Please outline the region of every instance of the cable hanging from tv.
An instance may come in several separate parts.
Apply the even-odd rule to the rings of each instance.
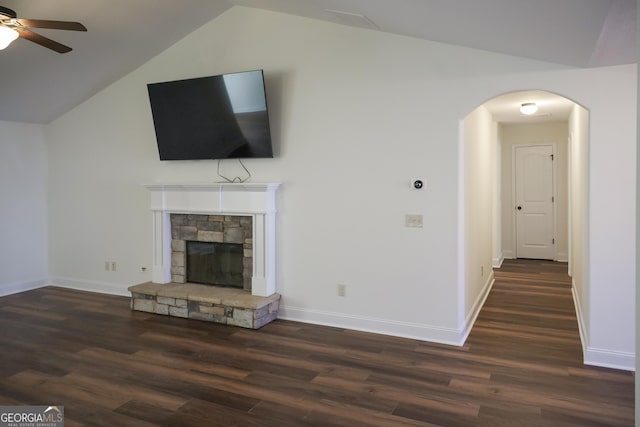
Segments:
[[[247,181],[251,178],[251,174],[244,164],[240,158],[235,159],[238,161],[244,170],[248,175],[244,178],[237,176],[233,178],[230,178],[222,174],[221,169],[221,165],[222,159],[218,159],[217,172],[218,176],[224,180],[224,182],[231,183],[243,183]]]

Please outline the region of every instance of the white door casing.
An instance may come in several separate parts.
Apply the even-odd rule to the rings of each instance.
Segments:
[[[553,145],[535,145],[531,146],[514,146],[514,201],[516,258],[545,259],[553,260],[556,258],[554,220],[554,169],[553,165],[554,149]]]

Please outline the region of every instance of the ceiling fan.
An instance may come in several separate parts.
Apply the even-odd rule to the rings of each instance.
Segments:
[[[6,7],[0,6],[0,50],[4,49],[13,41],[19,37],[30,41],[60,53],[66,53],[72,50],[72,48],[36,33],[30,30],[30,28],[37,28],[78,31],[87,31],[86,27],[78,22],[59,21],[51,20],[27,19],[17,18],[16,12]]]

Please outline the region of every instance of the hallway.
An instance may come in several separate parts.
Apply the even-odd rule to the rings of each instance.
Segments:
[[[540,420],[546,420],[547,425],[613,425],[618,426],[633,425],[634,407],[634,378],[630,372],[586,366],[582,363],[582,349],[571,291],[571,279],[567,274],[567,264],[541,260],[505,260],[501,268],[495,270],[496,281],[465,345],[474,359],[494,366],[489,381],[475,381],[467,386],[477,392],[483,389],[490,405],[481,407],[481,415],[486,408],[492,412],[483,414],[486,418],[521,420],[521,425],[539,425]],[[496,409],[497,402],[503,402],[504,408]]]

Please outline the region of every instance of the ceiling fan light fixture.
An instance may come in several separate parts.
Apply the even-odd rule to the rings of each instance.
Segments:
[[[536,103],[532,102],[528,102],[526,103],[522,103],[520,108],[520,112],[525,115],[531,115],[537,112],[538,111],[538,107]]]
[[[0,25],[0,50],[4,49],[13,41],[18,38],[19,34],[17,30],[4,26]]]

